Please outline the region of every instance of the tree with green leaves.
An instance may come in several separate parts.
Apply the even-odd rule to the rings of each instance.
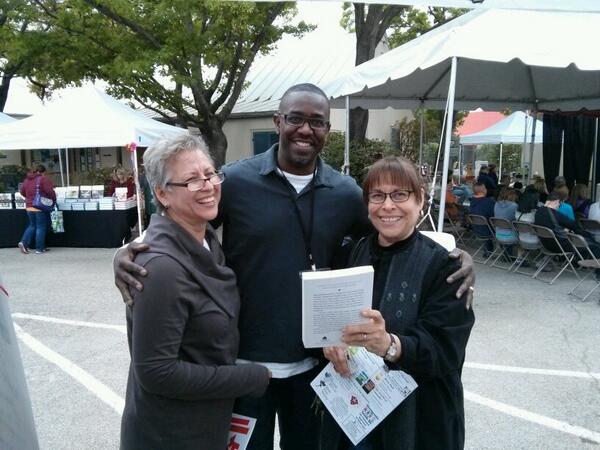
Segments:
[[[385,39],[390,49],[399,46],[417,37],[431,29],[439,26],[460,15],[464,14],[467,10],[430,7],[426,11],[408,6],[398,5],[384,5],[357,3],[344,3],[344,11],[341,24],[344,28],[356,32],[356,53],[355,64],[357,65],[373,59],[378,45]],[[361,108],[355,108],[351,110],[350,123],[350,139],[361,142],[365,139],[368,122],[368,111]]]
[[[43,90],[43,86],[37,83],[30,76],[39,55],[39,48],[35,41],[35,37],[30,34],[32,28],[40,26],[38,22],[38,11],[27,2],[20,0],[0,0],[0,112],[4,110],[12,81],[17,77],[28,78],[33,87]]]
[[[227,140],[222,128],[244,88],[248,72],[257,55],[269,52],[284,34],[300,35],[311,27],[302,22],[296,25],[291,23],[296,11],[295,5],[290,3],[259,3],[206,0],[197,2],[185,0],[32,0],[42,17],[45,57],[32,76],[52,89],[78,83],[84,80],[101,80],[109,84],[109,93],[122,98],[130,98],[161,116],[168,122],[198,129],[206,141],[217,166],[224,164],[227,146]]]

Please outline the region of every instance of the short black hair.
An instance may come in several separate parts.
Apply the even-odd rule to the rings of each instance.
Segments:
[[[327,95],[322,89],[315,85],[311,83],[301,83],[290,87],[286,90],[281,98],[280,104],[288,95],[297,92],[307,92],[314,93],[323,97],[329,102],[329,99]]]
[[[546,201],[560,201],[561,199],[560,195],[557,192],[553,191],[549,194],[548,195]]]

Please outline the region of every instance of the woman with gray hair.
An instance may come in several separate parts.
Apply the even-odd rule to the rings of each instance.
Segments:
[[[216,170],[202,139],[189,135],[162,140],[146,150],[143,157],[147,178],[154,193],[158,211],[153,217],[144,239],[152,250],[136,255],[135,262],[148,270],[143,291],[132,291],[135,306],[127,306],[128,337],[131,359],[121,430],[121,449],[173,448],[225,449],[232,413],[234,398],[245,395],[262,395],[268,386],[270,373],[267,368],[253,364],[235,365],[240,335],[237,326],[240,303],[234,273],[225,264],[223,252],[209,221],[216,218],[224,175]]]

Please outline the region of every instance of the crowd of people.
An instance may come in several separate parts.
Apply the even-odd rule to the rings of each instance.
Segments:
[[[580,219],[600,220],[600,204],[589,199],[589,190],[586,184],[577,183],[570,190],[563,175],[555,178],[549,189],[545,179],[536,175],[525,188],[519,179],[512,180],[509,176],[503,175],[498,183],[494,165],[483,165],[472,186],[472,194],[469,198],[465,193],[471,187],[462,179],[460,184],[457,177],[453,176],[446,189],[446,200],[449,205],[448,214],[453,221],[462,221],[481,238],[489,237],[484,246],[484,258],[493,252],[496,240],[501,243],[510,256],[521,256],[512,254],[521,250],[515,245],[518,240],[514,230],[500,227],[493,228],[482,225],[469,224],[467,216],[472,214],[485,217],[486,219],[495,218],[504,219],[510,222],[520,221],[551,228],[566,251],[574,251],[566,236],[565,229],[584,237],[593,253],[600,255],[600,248],[591,234],[582,228],[578,221]],[[552,242],[546,242],[549,249],[556,247]],[[466,204],[469,206],[462,208],[457,207]],[[544,270],[551,270],[550,264]]]

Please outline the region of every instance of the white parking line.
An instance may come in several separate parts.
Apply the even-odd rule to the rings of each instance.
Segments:
[[[67,359],[52,350],[25,332],[15,323],[15,329],[18,337],[24,344],[44,358],[56,365],[88,389],[101,400],[115,410],[119,414],[123,414],[124,400],[96,378]],[[585,439],[600,444],[600,433],[554,419],[481,396],[465,390],[464,394],[465,399],[508,415]],[[505,372],[583,378],[600,379],[600,373],[560,370],[541,369],[467,362],[463,365],[467,368]],[[14,313],[12,317],[76,326],[117,330],[122,333],[126,333],[126,326],[61,319],[46,316]]]
[[[117,325],[92,322],[79,321],[64,319],[55,318],[46,316],[39,315],[35,315],[20,313],[13,313],[11,317],[15,318],[28,319],[53,323],[85,327],[107,329],[111,329],[126,334],[126,326]]]
[[[52,350],[30,335],[24,332],[18,324],[14,323],[15,331],[18,338],[22,342],[33,351],[48,361],[54,364],[69,375],[79,383],[85,387],[121,416],[124,406],[124,400],[107,386],[87,372],[64,357]]]
[[[600,433],[592,431],[582,427],[576,426],[522,409],[478,395],[465,390],[464,395],[465,399],[473,402],[493,409],[508,415],[547,427],[558,431],[576,436],[596,443],[600,443]]]
[[[500,365],[486,364],[470,362],[465,362],[464,367],[478,369],[505,372],[518,373],[542,375],[569,377],[583,378],[596,379],[600,380],[600,373],[576,371],[558,370],[542,369]]]

